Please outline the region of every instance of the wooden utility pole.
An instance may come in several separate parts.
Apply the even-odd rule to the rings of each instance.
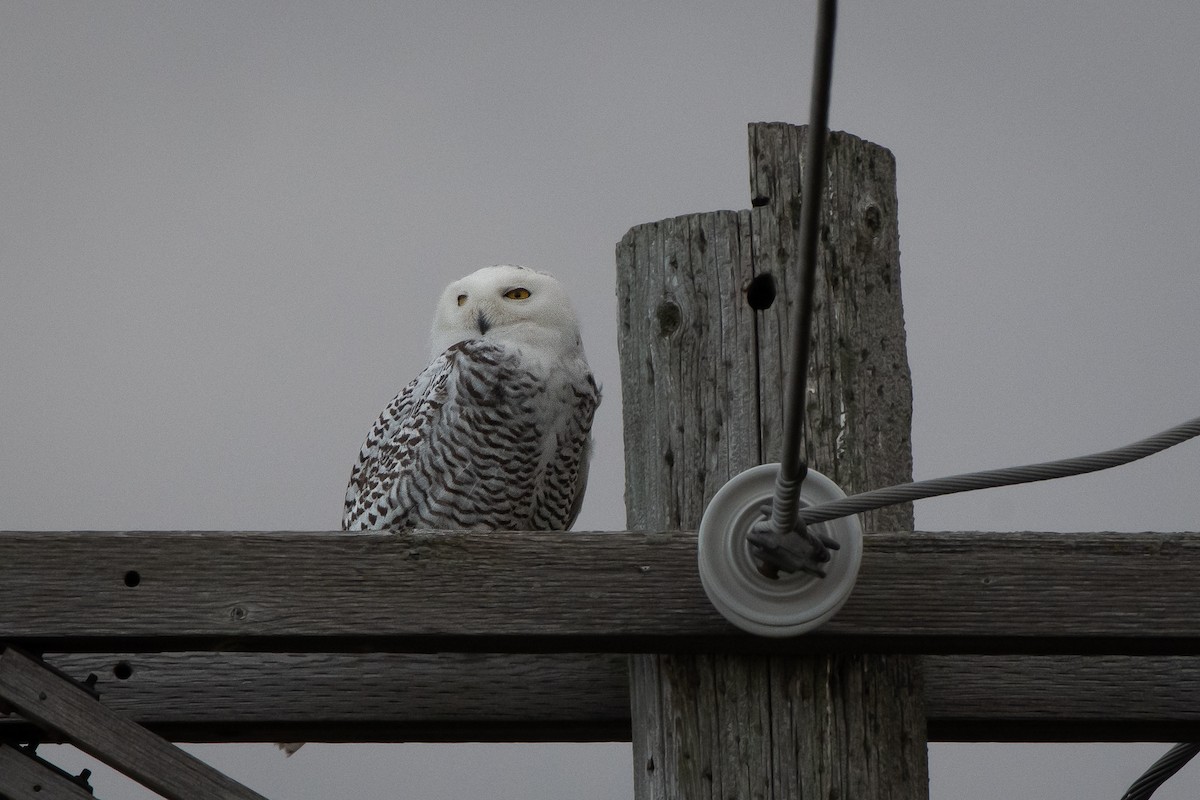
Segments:
[[[750,125],[752,210],[691,215],[635,227],[617,246],[620,341],[629,529],[695,529],[707,503],[724,482],[745,468],[779,459],[789,329],[798,281],[797,256],[804,128],[781,124]],[[885,798],[920,800],[927,797],[926,728],[919,663],[914,657],[855,653],[770,656],[721,653],[634,656],[630,665],[636,799]],[[900,289],[894,158],[885,148],[836,132],[830,139],[817,277],[805,449],[807,462],[850,493],[911,480],[911,385],[906,356]],[[894,507],[863,515],[864,530],[869,531],[912,530],[911,507]]]

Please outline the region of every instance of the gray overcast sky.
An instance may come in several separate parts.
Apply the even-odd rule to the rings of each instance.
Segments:
[[[487,263],[518,262],[556,273],[580,310],[590,359],[605,389],[589,493],[578,529],[624,527],[613,245],[633,225],[683,213],[749,207],[745,123],[806,118],[814,9],[810,1],[510,2],[72,3],[10,1],[0,8],[0,529],[336,529],[348,468],[381,406],[425,363],[430,310],[444,283]],[[1123,444],[1199,414],[1200,164],[1194,137],[1200,126],[1200,5],[1194,1],[915,2],[842,4],[831,125],[890,147],[898,159],[902,268],[915,401],[914,455],[917,478],[1075,455]],[[310,746],[288,761],[264,746],[201,746],[194,750],[271,797],[628,798],[632,791],[628,744],[584,746]],[[920,529],[1197,530],[1200,445],[1192,444],[1107,474],[917,503]],[[932,798],[1117,797],[1164,747],[932,745]],[[1195,796],[1195,766],[1158,793],[1164,799]],[[99,797],[142,796],[98,772]]]

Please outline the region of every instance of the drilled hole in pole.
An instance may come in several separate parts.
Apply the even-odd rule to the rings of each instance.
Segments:
[[[132,666],[127,661],[120,661],[113,667],[113,676],[119,680],[127,680],[132,676],[133,672]]]
[[[751,280],[746,291],[747,301],[751,308],[757,311],[762,311],[770,308],[777,296],[777,288],[775,278],[769,273],[761,273]]]
[[[124,582],[127,587],[135,587],[139,585],[141,580],[141,577],[138,571],[134,570],[130,570],[125,573],[124,578]]]

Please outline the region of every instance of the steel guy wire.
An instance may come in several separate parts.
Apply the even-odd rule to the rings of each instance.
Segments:
[[[1119,448],[1095,454],[1036,464],[963,474],[954,476],[902,484],[861,493],[839,500],[801,509],[796,516],[801,523],[807,525],[915,500],[961,492],[1048,480],[1090,473],[1130,463],[1174,446],[1200,435],[1200,416],[1150,437]]]
[[[1148,800],[1158,787],[1177,772],[1200,752],[1200,743],[1182,743],[1176,745],[1151,766],[1139,779],[1132,784],[1120,800]]]
[[[817,248],[825,170],[831,79],[837,7],[836,0],[823,0],[819,3],[810,106],[810,116],[806,144],[806,171],[802,185],[799,258],[801,273],[801,294],[792,328],[791,346],[792,364],[786,391],[783,450],[771,508],[770,527],[778,537],[790,532],[795,527],[801,485],[808,468],[801,460],[800,445],[802,436],[811,335]],[[819,537],[809,537],[815,552],[815,561],[827,560],[826,544]]]

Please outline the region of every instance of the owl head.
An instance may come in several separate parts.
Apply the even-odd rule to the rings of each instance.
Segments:
[[[519,266],[499,265],[482,268],[449,284],[439,298],[431,334],[431,357],[435,357],[455,343],[470,339],[486,339],[515,346],[530,354],[545,358],[560,358],[581,350],[578,322],[566,293],[559,282],[550,275]]]

